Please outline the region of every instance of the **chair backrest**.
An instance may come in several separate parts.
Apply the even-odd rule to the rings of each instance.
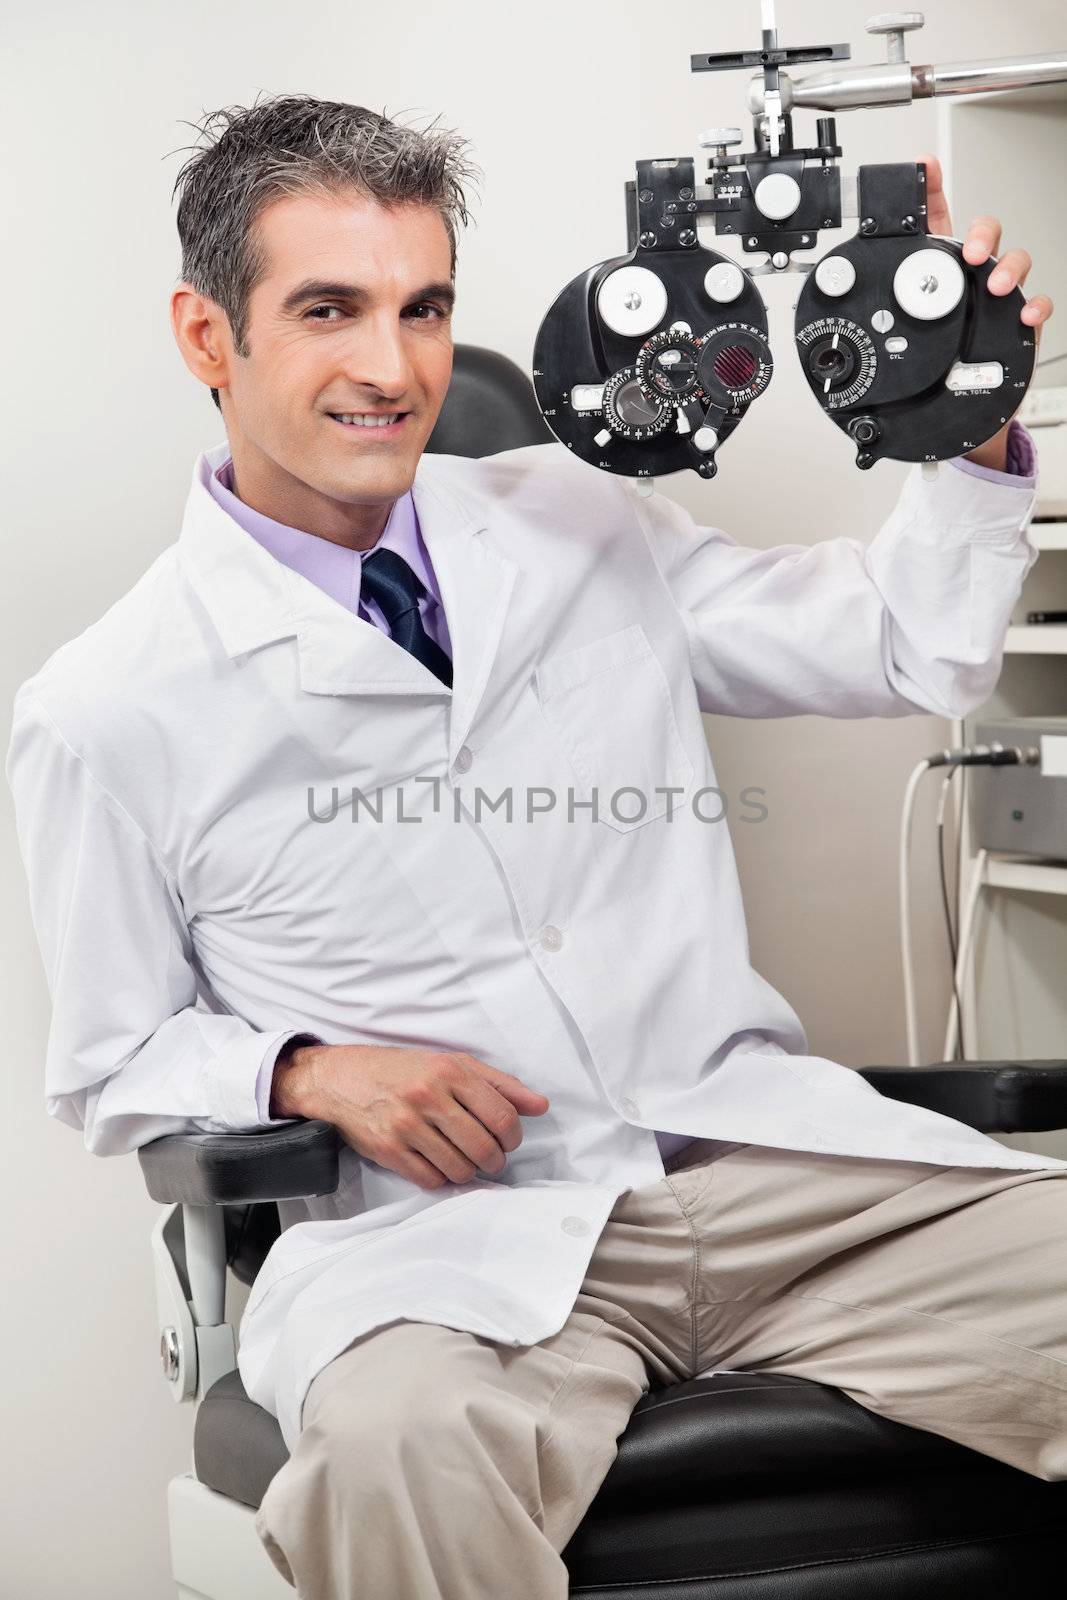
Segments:
[[[456,344],[454,350],[452,379],[439,417],[427,444],[426,451],[473,457],[486,456],[529,445],[553,442],[553,437],[540,412],[531,381],[517,364],[496,351],[473,345]]]
[[[452,379],[440,415],[426,446],[428,452],[480,457],[534,444],[553,442],[553,437],[540,413],[531,381],[517,364],[500,353],[476,345],[455,344]],[[262,1202],[247,1205],[223,1206],[228,1265],[240,1281],[250,1286],[281,1229],[276,1203]]]

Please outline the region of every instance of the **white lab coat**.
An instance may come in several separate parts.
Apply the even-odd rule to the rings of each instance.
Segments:
[[[882,1097],[852,1070],[810,1054],[795,1011],[751,966],[734,853],[719,801],[701,711],[747,716],[961,714],[985,700],[997,677],[1006,623],[1035,553],[1026,535],[1033,491],[977,478],[946,464],[931,482],[915,467],[878,535],[754,550],[548,445],[483,459],[424,455],[412,489],[455,649],[452,691],[398,645],[272,557],[217,506],[205,486],[226,445],[197,460],[181,535],[101,619],[63,647],[19,690],[8,765],[36,927],[55,1007],[46,1062],[47,1108],[101,1154],[125,1152],[170,1131],[255,1129],[255,1075],[267,1047],[302,1028],[330,1041],[467,1050],[549,1096],[500,1176],[426,1191],[344,1147],[337,1195],[281,1204],[284,1229],[256,1279],[241,1326],[240,1372],[251,1397],[277,1415],[291,1450],[310,1379],[360,1333],[398,1317],[440,1322],[518,1346],[550,1336],[568,1317],[602,1226],[620,1193],[663,1176],[653,1129],[802,1150],[990,1168],[1064,1168],[1066,1161],[1010,1148],[948,1117]],[[527,789],[554,794],[555,808],[526,819]],[[355,788],[382,817],[349,806]]]

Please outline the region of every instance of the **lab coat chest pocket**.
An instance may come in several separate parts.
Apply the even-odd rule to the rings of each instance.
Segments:
[[[665,815],[672,801],[663,789],[687,791],[695,772],[679,733],[667,677],[640,623],[635,624],[560,652],[539,663],[535,670],[536,689],[543,716],[567,753],[576,776],[575,799],[591,800],[596,790],[598,820],[619,832],[629,832]],[[673,810],[681,804],[682,793],[673,795]],[[557,807],[564,810],[567,797],[558,796]]]

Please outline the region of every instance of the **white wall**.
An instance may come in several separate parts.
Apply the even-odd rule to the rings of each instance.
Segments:
[[[500,348],[527,368],[539,319],[563,283],[585,266],[625,249],[623,186],[637,157],[693,153],[699,128],[744,121],[744,76],[689,76],[689,52],[755,46],[759,7],[615,0],[610,6],[543,0],[535,7],[408,0],[400,7],[322,0],[310,8],[266,0],[52,2],[8,17],[4,74],[4,430],[7,580],[1,602],[3,745],[13,690],[57,646],[92,622],[176,536],[194,454],[223,436],[209,396],[188,376],[171,341],[166,304],[179,264],[169,193],[191,133],[181,121],[276,90],[358,101],[392,115],[441,116],[471,137],[487,176],[477,224],[460,242],[456,339]],[[6,1449],[0,1473],[0,1590],[22,1600],[161,1600],[169,1594],[164,1484],[188,1464],[192,1414],[171,1404],[159,1371],[148,1234],[158,1209],[146,1198],[137,1161],[88,1160],[77,1135],[45,1118],[40,1074],[49,1006],[28,917],[6,786],[0,786],[4,895],[0,929],[7,1048],[2,1347]],[[945,724],[922,716],[901,721],[708,721],[723,787],[765,786],[771,817],[760,827],[735,826],[756,964],[800,1010],[814,1050],[851,1064],[904,1059],[895,900],[896,830],[904,782],[917,757],[945,742]],[[847,534],[869,539],[893,504],[905,469],[889,463],[859,474],[845,439],[804,396],[790,337],[796,276],[768,287],[778,368],[771,389],[725,451],[715,484],[673,478],[658,485],[708,521],[755,545]],[[1015,0],[1007,27],[998,0],[939,0],[913,59],[940,60],[1062,47],[1064,27],[1054,0]],[[933,105],[841,117],[847,172],[863,161],[912,158],[936,145]],[[841,0],[780,0],[783,42],[851,40],[857,60],[880,58],[883,46],[861,34],[865,9]],[[927,1058],[936,1058],[945,994],[943,941],[929,877],[917,904]],[[1060,263],[1039,260],[1031,285],[1052,286]]]

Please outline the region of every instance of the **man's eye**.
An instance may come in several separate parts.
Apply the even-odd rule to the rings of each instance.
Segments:
[[[323,313],[338,312],[342,317],[345,313],[338,307],[330,305],[320,305],[309,309],[304,315],[306,318],[324,323],[333,319]],[[408,309],[412,312],[433,312],[435,320],[445,320],[449,314],[446,309],[432,302],[421,302]],[[414,320],[431,320],[423,316],[418,316]]]

